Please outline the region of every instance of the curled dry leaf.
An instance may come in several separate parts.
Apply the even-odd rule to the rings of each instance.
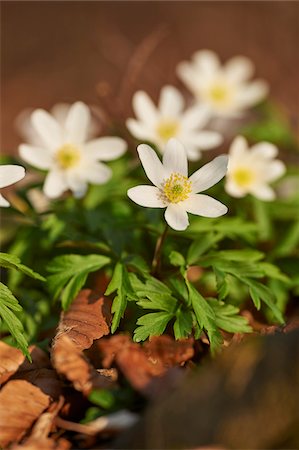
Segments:
[[[188,340],[176,341],[170,337],[164,336],[153,338],[152,341],[144,345],[133,343],[129,337],[125,335],[117,335],[107,339],[102,339],[95,344],[102,355],[102,363],[103,367],[110,368],[114,361],[116,364],[135,389],[139,390],[143,393],[147,393],[150,382],[156,377],[164,375],[169,368],[180,365],[194,356],[193,340]]]
[[[43,413],[38,419],[34,425],[32,431],[30,435],[23,444],[14,446],[10,449],[12,450],[68,450],[71,445],[67,440],[63,439],[56,439],[48,437],[52,429],[54,420],[62,407],[64,402],[64,398],[60,397],[58,402],[52,403],[46,412]]]
[[[61,393],[62,384],[52,366],[48,355],[38,347],[32,346],[29,349],[32,360],[31,364],[25,357],[22,361],[20,355],[18,357],[14,348],[8,346],[7,353],[9,349],[12,350],[12,355],[14,355],[14,361],[21,361],[21,362],[20,366],[15,368],[15,372],[12,377],[14,379],[19,379],[26,380],[38,387],[46,394],[51,396],[54,399],[58,399]],[[18,349],[17,351],[21,353]]]
[[[161,336],[152,337],[150,341],[145,343],[144,348],[146,354],[148,358],[152,361],[160,361],[164,367],[172,367],[183,364],[194,356],[194,341],[192,338],[188,339],[175,340],[169,336],[165,335]]]
[[[60,337],[66,335],[75,343],[77,348],[83,350],[89,348],[95,339],[98,339],[105,335],[109,334],[110,330],[111,315],[110,311],[111,303],[106,297],[100,295],[89,289],[85,289],[80,291],[67,312],[62,313],[61,319],[58,328],[53,344],[54,348]]]
[[[48,406],[49,406],[50,400],[49,396],[43,393],[39,388],[24,380],[10,380],[2,389],[0,392],[0,446],[4,447],[13,442],[18,442],[23,436],[27,430],[31,427],[33,423]]]
[[[55,345],[52,349],[52,362],[58,373],[66,377],[73,385],[75,389],[82,392],[87,395],[93,389],[98,388],[103,388],[107,389],[113,387],[114,385],[113,381],[111,381],[111,377],[106,377],[97,371],[88,361],[76,344],[66,335],[60,335],[59,339],[57,339]]]
[[[4,383],[17,371],[19,367],[24,361],[25,357],[21,351],[16,348],[10,346],[4,342],[0,341],[0,386]]]

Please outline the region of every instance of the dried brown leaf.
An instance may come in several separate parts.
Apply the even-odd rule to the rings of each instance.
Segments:
[[[10,450],[19,450],[23,449],[34,450],[53,450],[51,449],[60,450],[66,450],[70,448],[70,443],[64,439],[56,439],[48,437],[52,429],[54,420],[62,407],[64,402],[64,398],[60,397],[59,401],[51,404],[47,411],[42,414],[38,419],[34,425],[32,431],[30,435],[23,444],[13,446]]]
[[[183,364],[194,356],[194,343],[193,339],[187,339],[175,340],[169,336],[165,335],[161,336],[152,337],[150,341],[145,343],[143,347],[148,358],[154,363],[158,361],[165,367],[172,367]]]
[[[73,385],[75,389],[84,393],[87,394],[94,388],[111,388],[114,384],[111,379],[97,372],[93,366],[88,361],[80,349],[67,335],[60,335],[59,340],[56,340],[55,346],[52,349],[52,362],[58,373],[66,377]]]
[[[30,352],[32,359],[32,364],[26,358],[24,360],[15,373],[12,378],[15,379],[21,379],[26,380],[38,387],[46,394],[51,396],[54,399],[58,399],[61,394],[62,386],[62,382],[58,377],[55,371],[52,367],[49,357],[44,351],[37,347],[33,346],[30,348]]]
[[[76,345],[78,349],[86,349],[90,347],[95,339],[98,339],[105,335],[109,334],[110,330],[111,315],[110,311],[111,303],[106,297],[100,295],[89,289],[85,289],[80,291],[67,312],[62,313],[61,319],[58,328],[53,344],[53,348],[59,340],[61,336],[67,335]]]
[[[5,446],[13,442],[18,442],[23,436],[27,430],[31,427],[33,423],[48,406],[49,406],[50,400],[49,396],[43,393],[39,388],[24,380],[10,380],[2,389],[0,392],[0,446],[6,447]]]
[[[97,347],[99,353],[102,357],[102,366],[108,369],[114,362],[132,385],[136,389],[144,393],[148,393],[148,386],[155,377],[160,377],[165,374],[168,369],[182,364],[193,357],[194,353],[193,344],[193,339],[176,341],[172,338],[168,336],[155,337],[149,342],[143,345],[132,342],[129,336],[125,335],[117,335],[109,338],[105,338],[95,342],[92,349],[94,354]]]
[[[0,385],[6,382],[18,369],[20,365],[24,362],[25,358],[22,352],[18,349],[10,346],[4,342],[0,341]]]

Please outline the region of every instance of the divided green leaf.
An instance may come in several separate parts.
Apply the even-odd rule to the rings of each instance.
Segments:
[[[87,255],[82,255],[70,254],[68,255],[58,256],[51,261],[47,268],[50,273],[53,273],[48,278],[48,286],[50,291],[56,300],[63,289],[63,292],[61,298],[63,308],[67,309],[80,290],[85,284],[88,274],[98,270],[111,262],[109,257],[95,254]]]
[[[0,319],[4,321],[9,331],[16,341],[18,346],[31,362],[31,357],[28,351],[28,344],[24,336],[24,330],[23,326],[21,322],[15,314],[14,311],[22,311],[22,308],[18,301],[11,292],[4,284],[0,282]]]

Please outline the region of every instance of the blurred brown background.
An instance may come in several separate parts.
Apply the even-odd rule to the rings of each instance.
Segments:
[[[268,2],[242,1],[152,2],[140,2],[36,1],[29,2],[1,1],[1,8],[1,72],[2,82],[1,105],[1,148],[3,153],[15,152],[19,139],[14,129],[14,120],[18,113],[26,107],[50,107],[59,101],[72,102],[79,99],[94,104],[105,103],[112,111],[124,117],[130,110],[131,94],[138,88],[143,88],[156,96],[161,86],[166,83],[178,83],[175,74],[175,67],[180,60],[189,58],[196,49],[207,48],[215,50],[224,59],[237,54],[243,54],[253,59],[257,69],[257,75],[269,80],[272,97],[281,104],[295,127],[298,127],[299,95],[298,85],[299,3],[284,1]]]

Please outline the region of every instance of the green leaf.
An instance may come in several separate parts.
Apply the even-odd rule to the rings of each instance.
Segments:
[[[5,323],[9,331],[16,341],[17,345],[22,351],[27,358],[31,361],[31,357],[28,350],[28,344],[24,336],[24,329],[22,323],[14,313],[13,311],[22,311],[22,308],[17,299],[13,295],[11,291],[2,283],[0,281],[0,317]]]
[[[138,327],[134,330],[134,341],[138,342],[146,340],[149,336],[159,336],[164,332],[167,325],[174,315],[167,312],[162,311],[160,312],[150,313],[143,316],[138,319],[137,322]]]
[[[193,321],[192,312],[181,308],[178,308],[175,314],[176,318],[176,319],[173,326],[175,339],[180,339],[188,337],[191,334],[193,325]]]
[[[191,265],[195,264],[202,255],[208,250],[215,245],[218,241],[222,239],[223,236],[220,234],[216,234],[212,232],[208,233],[207,233],[203,236],[193,241],[189,248],[187,255],[187,262],[190,266]]]
[[[64,289],[62,296],[62,305],[64,309],[68,308],[72,301],[83,286],[89,273],[99,270],[110,262],[110,258],[100,255],[93,254],[89,255],[80,255],[70,254],[56,257],[50,263],[47,268],[49,272],[53,274],[48,277],[48,286],[55,299],[57,298],[63,289]]]
[[[0,266],[6,268],[10,269],[14,269],[32,278],[37,279],[41,281],[46,281],[46,279],[45,278],[28,267],[22,264],[20,260],[17,256],[5,253],[0,253]]]
[[[118,262],[115,267],[113,273],[112,278],[106,290],[105,295],[110,295],[115,292],[117,292],[117,294],[114,298],[111,311],[114,314],[113,317],[111,329],[111,333],[114,333],[117,329],[119,325],[120,321],[124,314],[127,304],[128,296],[132,295],[132,289],[129,278],[127,270],[124,264]]]
[[[214,272],[216,277],[216,281],[217,289],[219,300],[222,300],[226,298],[229,292],[229,286],[226,278],[226,274],[220,270],[214,267]]]
[[[214,312],[212,308],[209,304],[195,288],[191,283],[187,282],[187,286],[189,291],[190,301],[196,317],[196,319],[200,328],[206,331],[210,342],[211,352],[214,353],[218,349],[222,342],[222,337],[219,331],[216,326],[216,317]]]
[[[250,326],[246,318],[239,315],[239,308],[229,304],[225,304],[224,302],[213,299],[209,299],[209,302],[213,309],[215,314],[215,319],[217,327],[231,333],[245,333],[252,332],[252,328]]]
[[[279,269],[280,268],[275,265],[267,262],[260,262],[258,266],[264,272],[265,276],[269,277],[273,279],[279,280],[287,284],[290,284],[291,282],[290,278]]]
[[[228,273],[234,276],[243,277],[247,277],[260,278],[264,276],[264,271],[260,268],[256,262],[231,261],[226,260],[217,258],[217,254],[212,256],[203,257],[200,263],[201,267],[207,267],[212,266],[217,269],[223,272]]]
[[[184,256],[180,253],[176,251],[171,251],[169,258],[170,264],[176,267],[181,267],[186,265],[186,262]]]
[[[246,278],[242,278],[241,280],[246,283],[249,287],[250,294],[255,304],[259,302],[258,298],[263,301],[271,310],[276,320],[281,324],[285,323],[283,316],[281,312],[278,308],[275,303],[275,297],[271,290],[268,287],[257,281]]]
[[[264,256],[265,255],[261,252],[256,250],[250,249],[244,249],[240,250],[224,250],[208,254],[208,259],[212,258],[216,260],[232,261],[241,262],[255,262],[261,260]]]

